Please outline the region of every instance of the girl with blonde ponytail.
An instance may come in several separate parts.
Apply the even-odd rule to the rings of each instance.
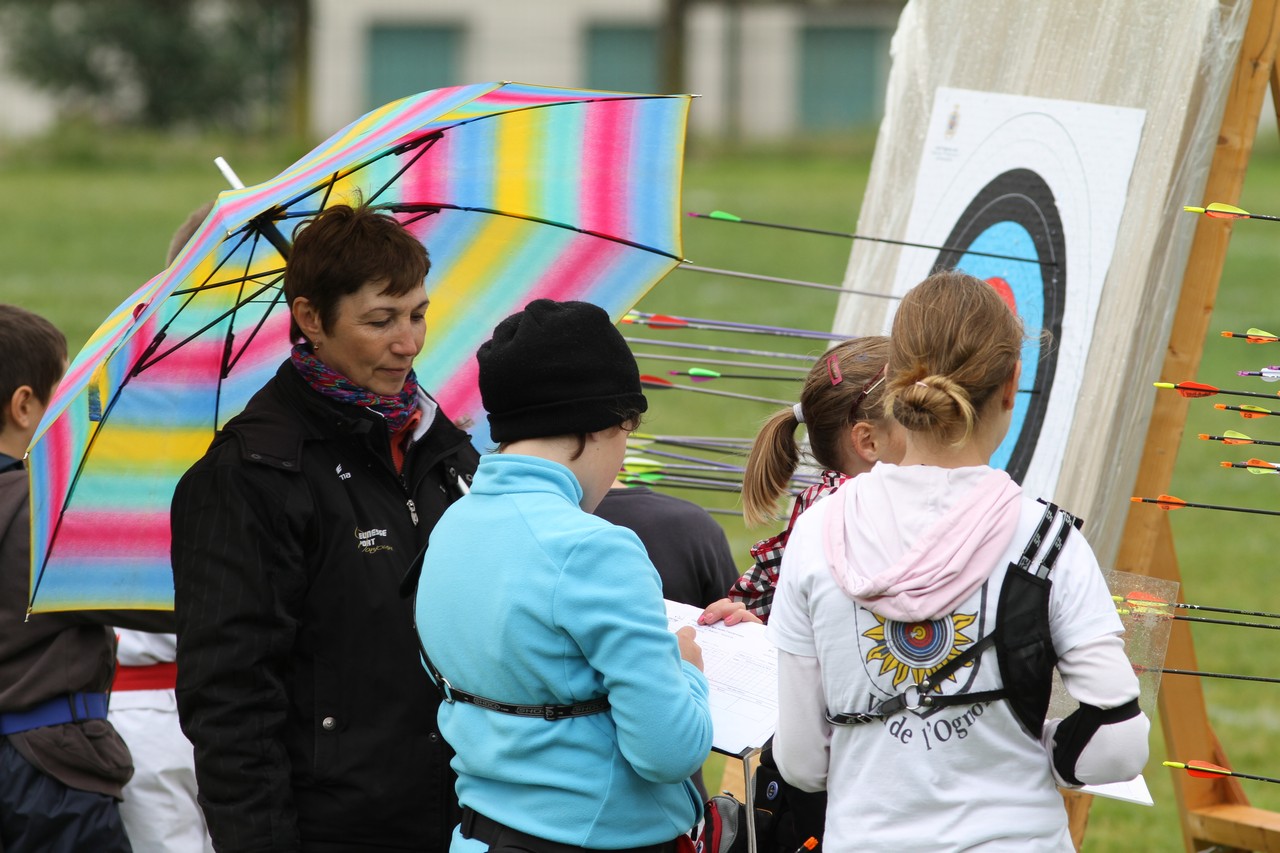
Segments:
[[[795,434],[802,423],[808,432],[808,454],[822,470],[820,482],[805,489],[796,498],[786,530],[757,543],[751,550],[755,563],[730,589],[727,597],[710,605],[703,613],[702,622],[767,621],[783,551],[797,517],[816,501],[831,493],[849,478],[870,470],[877,461],[896,462],[903,452],[902,432],[885,413],[882,405],[889,341],[883,336],[869,336],[841,342],[817,360],[807,377],[798,403],[769,417],[757,435],[748,458],[743,486],[744,519],[751,525],[766,524],[777,517],[779,501],[788,491],[790,480],[801,463],[802,449]]]
[[[1124,652],[1121,624],[1099,566],[1074,517],[1055,506],[1036,501],[989,461],[1009,430],[1020,377],[1021,322],[992,286],[964,273],[950,271],[932,275],[903,297],[892,324],[885,405],[906,431],[902,463],[878,467],[845,485],[798,520],[786,550],[768,631],[778,650],[780,712],[772,752],[784,780],[805,791],[827,791],[824,850],[889,849],[1073,851],[1059,787],[1131,780],[1146,764],[1148,721],[1137,706],[1138,682]],[[1080,707],[1063,720],[1046,718],[1054,669]]]

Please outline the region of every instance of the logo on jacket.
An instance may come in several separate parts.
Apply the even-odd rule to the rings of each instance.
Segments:
[[[392,546],[385,543],[388,533],[387,529],[375,528],[364,530],[356,528],[355,532],[358,548],[365,554],[381,551],[389,551],[394,550]]]
[[[350,472],[344,472],[342,464],[337,464],[335,471],[339,480],[348,480],[352,476]]]
[[[974,615],[958,613],[933,621],[908,623],[892,621],[873,613],[878,623],[861,635],[873,642],[865,657],[867,663],[880,661],[879,677],[892,672],[892,686],[897,689],[905,682],[916,684],[962,652],[974,640],[962,632],[976,620]],[[947,680],[957,681],[953,673]]]

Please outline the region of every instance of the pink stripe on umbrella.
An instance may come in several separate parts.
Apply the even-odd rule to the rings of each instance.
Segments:
[[[144,513],[135,511],[73,511],[64,516],[58,535],[57,552],[62,557],[90,557],[123,552],[140,558],[168,558],[170,539],[169,514],[165,512]]]
[[[509,314],[523,309],[528,302],[541,298],[563,301],[573,299],[591,300],[592,294],[581,292],[581,281],[605,281],[619,256],[630,249],[616,242],[598,239],[578,239],[546,270],[529,291],[521,295],[519,304],[511,307]],[[473,357],[467,359],[449,382],[434,392],[446,413],[452,416],[479,411],[482,407],[478,385],[478,367]]]
[[[613,235],[628,234],[627,204],[630,197],[627,170],[617,168],[615,164],[629,162],[634,114],[636,101],[619,101],[609,105],[609,109],[600,111],[591,124],[592,140],[586,147],[588,153],[582,171],[595,173],[595,179],[583,182],[584,192],[580,198],[581,226],[584,230]]]

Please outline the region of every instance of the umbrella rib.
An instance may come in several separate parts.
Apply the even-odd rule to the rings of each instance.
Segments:
[[[269,306],[260,319],[255,325],[248,338],[240,348],[238,353],[225,363],[222,378],[226,377],[244,355],[249,346],[260,332],[272,310]],[[282,289],[278,289],[272,299],[272,305],[279,303],[283,295]]]
[[[421,159],[442,136],[442,132],[436,132],[419,141],[415,141],[416,150],[413,156],[408,160],[379,188],[367,199],[367,203],[371,204],[379,198],[409,169]],[[404,146],[400,146],[391,153],[399,153],[409,149]],[[357,168],[364,168],[367,164],[363,164]]]
[[[153,354],[150,349],[131,371],[129,375],[136,375],[172,354],[224,320],[237,310],[237,306],[233,306],[193,333],[175,344],[164,352],[156,354],[154,358],[146,359]],[[266,284],[241,303],[253,300],[266,291],[277,287],[279,279]]]
[[[678,262],[683,262],[682,258],[667,251],[624,238],[574,226],[569,224],[527,214],[481,207],[470,207],[456,204],[430,202],[432,203],[391,203],[376,205],[377,209],[395,212],[423,212],[428,214],[446,209],[467,212],[475,212],[524,220],[572,231],[670,258]]]
[[[273,277],[267,286],[273,286],[280,281],[285,269],[281,267],[261,271],[257,273],[211,282],[188,288],[173,291],[171,295],[175,296],[195,294],[210,290],[259,280],[268,277]]]

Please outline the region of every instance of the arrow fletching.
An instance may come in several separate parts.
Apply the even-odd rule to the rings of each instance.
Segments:
[[[1240,333],[1228,331],[1221,332],[1221,337],[1232,338],[1244,338],[1246,343],[1257,344],[1273,343],[1280,340],[1280,337],[1263,330],[1255,328],[1251,328],[1245,333]]]
[[[688,325],[687,321],[680,318],[669,315],[661,314],[651,314],[647,320],[647,324],[652,328],[664,329],[671,328],[682,328]]]
[[[1188,381],[1177,383],[1158,382],[1153,383],[1156,388],[1176,390],[1183,398],[1197,398],[1213,396],[1221,390],[1214,386],[1202,383]]]
[[[1223,203],[1214,202],[1206,206],[1203,210],[1204,214],[1211,218],[1226,219],[1237,219],[1250,218],[1251,214],[1247,211],[1236,206]]]
[[[1185,508],[1188,502],[1174,496],[1163,494],[1156,498],[1131,497],[1131,502],[1138,503],[1148,503],[1157,505],[1161,509],[1169,511]]]
[[[1232,771],[1221,766],[1201,761],[1182,762],[1164,761],[1164,766],[1187,771],[1190,775],[1201,778],[1216,778],[1234,775]]]
[[[663,390],[667,390],[676,387],[671,381],[664,378],[645,374],[640,375],[641,387]]]

